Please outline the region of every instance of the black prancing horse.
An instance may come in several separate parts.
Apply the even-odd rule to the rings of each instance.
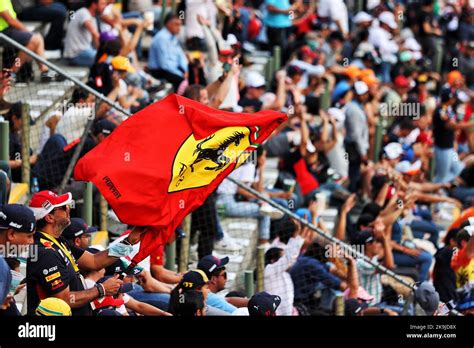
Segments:
[[[220,143],[217,148],[202,148],[203,144],[213,138],[215,134],[212,135],[206,138],[202,141],[197,144],[196,150],[194,150],[193,155],[198,154],[197,158],[194,161],[190,166],[192,172],[194,172],[194,165],[204,160],[209,160],[217,164],[217,166],[211,167],[205,167],[204,170],[212,170],[217,171],[221,169],[230,162],[230,159],[223,154],[227,147],[233,143],[234,143],[235,147],[239,145],[241,140],[245,137],[244,133],[236,131],[230,136]]]

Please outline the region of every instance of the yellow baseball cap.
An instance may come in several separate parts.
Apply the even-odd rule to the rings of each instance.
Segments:
[[[58,298],[51,297],[41,300],[36,310],[36,316],[71,316],[72,314],[70,306],[63,300]]]
[[[133,73],[136,71],[135,70],[130,63],[130,60],[126,57],[120,56],[116,56],[111,60],[111,64],[114,69],[114,70],[125,71],[130,72],[128,73]]]

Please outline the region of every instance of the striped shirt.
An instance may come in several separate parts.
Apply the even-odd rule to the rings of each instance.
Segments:
[[[360,286],[364,288],[374,299],[370,304],[375,305],[381,302],[383,289],[382,288],[381,277],[374,266],[370,264],[362,259],[358,258],[356,261],[357,268],[359,276],[359,282]],[[378,262],[377,256],[372,257],[372,261]]]

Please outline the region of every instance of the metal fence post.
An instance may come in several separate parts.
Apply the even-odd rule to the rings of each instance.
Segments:
[[[435,176],[436,164],[435,158],[433,153],[433,155],[429,160],[429,179],[430,181],[433,180],[434,176]]]
[[[324,109],[322,110],[327,111],[329,108],[331,104],[331,99],[329,87],[329,81],[327,81],[323,94],[321,96],[321,109]]]
[[[183,222],[183,228],[185,235],[180,241],[181,243],[180,250],[179,265],[178,270],[179,272],[183,272],[187,271],[189,262],[190,234],[191,216],[190,214],[185,217],[185,218]]]
[[[0,124],[0,160],[7,161],[9,161],[9,122],[7,121],[1,121]]]
[[[273,49],[273,72],[275,72],[279,70],[281,66],[281,50],[280,46],[274,46]]]
[[[374,147],[373,160],[374,162],[378,162],[379,156],[380,153],[383,140],[383,132],[384,128],[382,120],[379,120],[376,125],[375,136]]]
[[[171,244],[166,245],[165,250],[165,256],[166,254],[165,263],[165,268],[169,270],[174,271],[176,270],[176,242],[174,242]]]
[[[21,149],[22,168],[21,172],[22,174],[22,182],[25,183],[30,187],[30,175],[31,171],[30,162],[30,122],[29,109],[29,105],[23,102],[22,107],[22,116],[21,114],[22,122],[22,126],[21,130],[22,134],[22,151]]]
[[[165,26],[164,25],[164,22],[166,14],[166,7],[167,3],[166,5],[167,0],[162,0],[162,4],[161,21],[160,19],[161,27]]]
[[[172,0],[171,5],[171,10],[173,14],[176,14],[176,0]]]
[[[100,194],[100,231],[107,231],[107,218],[108,204],[105,198],[104,198],[102,194]]]
[[[261,245],[257,247],[257,284],[256,289],[257,287],[257,292],[259,292],[263,291],[264,287],[264,263],[265,247]]]
[[[267,88],[269,88],[270,87],[273,75],[273,59],[274,58],[270,57],[265,66],[265,76]]]
[[[335,302],[335,315],[338,316],[344,316],[344,298],[342,293],[340,293],[336,295]]]
[[[249,299],[250,298],[254,295],[255,291],[254,276],[254,272],[251,270],[246,270],[244,274],[245,274],[245,289],[246,295]]]
[[[82,212],[82,217],[88,225],[92,225],[93,213],[93,184],[90,182],[85,182],[84,189],[83,203]]]

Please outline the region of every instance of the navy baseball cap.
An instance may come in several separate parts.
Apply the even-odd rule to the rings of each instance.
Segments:
[[[33,211],[29,208],[25,206],[18,204],[6,204],[4,205],[0,205],[0,230],[12,229],[18,232],[31,233],[35,231],[36,225],[36,220]]]
[[[211,255],[207,255],[200,260],[199,261],[197,265],[197,268],[205,272],[208,278],[210,278],[215,270],[222,268],[229,262],[229,257],[225,257],[221,259]]]
[[[452,89],[448,86],[444,86],[441,90],[440,96],[442,102],[446,102],[455,97],[456,96]]]
[[[115,124],[108,120],[102,119],[95,121],[92,128],[92,133],[96,135],[97,135],[101,133],[107,136],[111,134],[117,126]]]
[[[356,245],[365,245],[365,244],[373,242],[375,240],[373,235],[371,231],[364,230],[357,233],[356,237],[354,238],[353,243]]]
[[[356,299],[350,299],[345,301],[344,306],[345,316],[356,316],[360,314],[364,309],[368,308],[368,304],[365,302],[360,302]]]
[[[189,271],[183,275],[181,282],[183,288],[187,290],[194,290],[208,283],[209,280],[207,276],[203,270],[197,269],[198,270],[193,270]]]
[[[249,301],[247,306],[250,316],[274,316],[278,307],[281,302],[281,298],[278,296],[270,294],[266,292],[261,292],[252,296]]]
[[[86,222],[81,218],[71,218],[71,224],[63,231],[62,236],[67,240],[72,240],[77,237],[79,237],[84,234],[88,234],[92,233],[97,232],[98,229],[96,227],[92,227],[88,226]]]

